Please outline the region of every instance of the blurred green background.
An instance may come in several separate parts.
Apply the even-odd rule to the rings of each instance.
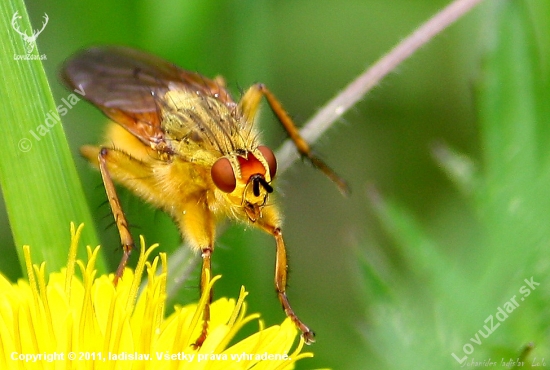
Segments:
[[[317,332],[317,342],[311,348],[316,357],[298,363],[298,369],[330,367],[336,369],[459,368],[451,353],[464,357],[463,345],[470,342],[475,350],[466,361],[519,359],[525,345],[533,340],[536,346],[523,367],[546,355],[550,366],[548,327],[550,304],[548,206],[547,136],[550,126],[542,98],[548,94],[550,8],[546,2],[531,0],[509,11],[492,1],[483,4],[429,43],[391,74],[314,145],[316,152],[352,186],[352,196],[343,198],[336,187],[306,163],[297,163],[277,181],[278,198],[285,215],[284,231],[291,267],[289,298],[300,317]],[[254,82],[266,83],[298,123],[302,124],[338,91],[424,21],[449,2],[429,0],[357,1],[118,1],[43,1],[26,3],[35,29],[47,12],[50,22],[37,41],[56,101],[68,95],[57,79],[61,63],[78,49],[97,44],[120,44],[141,48],[208,77],[223,75],[235,96]],[[541,84],[533,135],[516,144],[519,152],[532,146],[540,157],[532,178],[522,176],[523,166],[497,168],[501,176],[491,176],[492,165],[499,162],[499,127],[483,123],[492,100],[479,91],[487,86],[483,68],[502,57],[487,55],[498,42],[499,17],[520,16],[519,29],[527,25],[526,47],[532,51],[528,65],[535,64],[530,77]],[[284,318],[273,288],[274,242],[269,236],[239,225],[227,225],[217,244],[213,260],[214,269],[224,277],[216,286],[215,296],[237,296],[241,284],[248,289],[249,312],[261,312],[267,325],[279,323]],[[113,270],[119,261],[118,236],[112,222],[99,175],[77,154],[80,145],[100,142],[105,118],[88,103],[80,102],[62,119],[89,204],[97,220],[95,226]],[[122,202],[136,235],[143,234],[148,244],[160,241],[162,250],[172,251],[180,245],[178,231],[167,217],[121,189]],[[479,345],[469,340],[483,327],[485,319],[512,297],[531,276],[541,284],[499,328]],[[13,279],[20,275],[6,214],[1,213],[1,270]],[[286,137],[266,106],[259,123],[266,142],[275,149]],[[197,273],[184,285],[180,303],[197,299]],[[439,162],[433,156],[434,147],[445,153],[448,146],[468,157],[450,156]],[[515,204],[523,212],[505,217]],[[477,168],[473,173],[459,174],[459,168]],[[503,186],[514,177],[519,183],[510,187]],[[459,178],[451,181],[442,166]],[[511,127],[510,141],[517,137]]]

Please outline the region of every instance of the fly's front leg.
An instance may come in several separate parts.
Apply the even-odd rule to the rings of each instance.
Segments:
[[[185,240],[187,240],[192,249],[201,253],[202,261],[200,288],[201,297],[208,293],[208,297],[203,312],[203,321],[201,333],[193,345],[196,348],[200,348],[207,337],[210,318],[210,306],[213,296],[213,291],[207,292],[208,286],[207,271],[212,279],[211,258],[214,250],[215,228],[215,218],[212,212],[209,208],[206,193],[198,192],[191,195],[179,204],[179,211],[175,213],[175,217]]]
[[[244,115],[250,123],[252,122],[255,115],[256,115],[261,97],[265,97],[271,109],[286,131],[295,145],[299,153],[310,161],[314,166],[320,170],[332,181],[337,185],[339,189],[344,195],[348,195],[350,191],[346,182],[340,177],[327,165],[319,158],[313,154],[309,145],[301,135],[293,121],[274,94],[263,84],[256,84],[247,91],[241,100],[240,105]]]
[[[108,199],[116,224],[120,237],[123,250],[123,256],[116,271],[114,280],[114,284],[117,285],[118,281],[122,276],[131,252],[135,245],[132,237],[129,231],[127,220],[123,211],[112,179],[107,168],[107,165],[109,154],[112,149],[109,149],[104,147],[99,149],[98,160],[98,164]]]
[[[281,228],[274,228],[272,233],[276,241],[276,254],[275,277],[275,284],[278,297],[287,316],[294,322],[298,329],[302,332],[302,336],[306,344],[312,344],[315,340],[315,333],[306,325],[300,320],[291,307],[286,294],[287,274],[288,269],[286,251],[285,245],[282,236]]]
[[[262,217],[257,221],[257,225],[265,231],[274,236],[276,243],[275,279],[275,285],[278,298],[281,303],[286,315],[290,318],[301,332],[305,343],[310,344],[315,341],[315,333],[299,318],[290,305],[286,292],[288,267],[285,243],[282,236],[282,232],[280,226],[272,226],[279,224],[277,212],[272,208],[265,208]]]

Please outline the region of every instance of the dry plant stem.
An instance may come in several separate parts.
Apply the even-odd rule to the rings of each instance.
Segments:
[[[384,77],[422,46],[455,21],[466,13],[483,0],[456,0],[435,15],[406,38],[387,54],[378,60],[375,64],[360,75],[341,92],[330,101],[309,120],[300,132],[301,136],[310,143],[314,142],[345,113],[348,109],[354,105]],[[275,154],[278,159],[279,173],[283,172],[299,157],[295,147],[291,141],[287,140]]]

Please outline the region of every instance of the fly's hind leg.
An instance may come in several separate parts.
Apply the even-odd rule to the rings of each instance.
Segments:
[[[112,150],[104,147],[99,149],[98,162],[99,168],[108,199],[115,221],[120,237],[123,250],[123,256],[115,273],[114,284],[116,285],[122,276],[131,252],[135,246],[134,241],[130,233],[128,223],[122,208],[112,179],[107,166],[108,158]]]
[[[244,116],[251,123],[257,112],[262,95],[265,97],[271,109],[288,134],[295,145],[299,153],[310,161],[315,167],[321,171],[332,181],[337,185],[339,189],[344,195],[348,195],[350,191],[346,182],[340,177],[327,165],[319,158],[313,154],[309,145],[301,135],[298,129],[292,119],[285,110],[280,102],[270,90],[263,84],[256,84],[251,87],[244,95],[239,103]]]
[[[120,203],[113,180],[114,177],[131,189],[141,189],[144,193],[146,188],[150,194],[155,185],[151,182],[150,169],[147,164],[129,155],[125,152],[116,148],[89,146],[82,146],[81,151],[82,155],[90,162],[99,168],[107,196],[119,234],[123,251],[123,255],[115,274],[114,282],[115,286],[120,278],[121,278],[131,252],[134,247],[134,241],[130,233],[128,223]]]

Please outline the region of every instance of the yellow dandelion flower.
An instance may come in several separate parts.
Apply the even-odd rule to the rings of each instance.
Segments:
[[[297,360],[307,357],[313,357],[312,353],[301,353],[303,342],[300,338],[296,348],[292,349],[298,333],[292,322],[286,319],[282,324],[263,329],[262,321],[258,332],[236,343],[232,343],[234,336],[246,323],[259,318],[258,314],[246,315],[245,291],[242,287],[238,300],[222,298],[212,302],[208,336],[200,348],[196,349],[192,345],[199,336],[202,328],[202,313],[209,293],[204,295],[198,303],[176,308],[170,316],[164,317],[166,295],[165,290],[167,271],[166,255],[161,253],[149,263],[148,259],[157,244],[146,249],[141,237],[141,252],[136,270],[126,269],[123,278],[116,287],[112,283],[113,275],[96,277],[95,262],[100,248],[88,249],[88,263],[76,259],[76,252],[82,225],[77,230],[71,224],[71,244],[67,266],[60,272],[51,273],[46,280],[44,262],[39,266],[31,264],[29,246],[24,247],[28,280],[21,279],[13,285],[0,273],[0,369],[251,369],[292,369]],[[140,293],[139,289],[144,272],[148,282]],[[209,291],[220,275],[208,281]],[[81,271],[82,281],[74,274],[77,268]]]

